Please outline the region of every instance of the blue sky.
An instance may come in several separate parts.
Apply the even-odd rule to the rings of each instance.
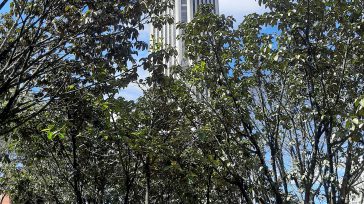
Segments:
[[[247,14],[256,13],[263,13],[265,10],[265,8],[259,6],[257,1],[253,0],[219,0],[220,14],[223,14],[227,15],[232,16],[237,20],[236,24],[240,23],[244,18]],[[132,83],[125,89],[120,91],[120,96],[121,96],[128,100],[134,100],[143,95],[143,91],[136,83]],[[149,26],[146,26],[145,30],[141,31],[141,38],[147,42],[149,41]],[[141,69],[138,73],[140,78],[144,78],[148,76],[148,72]],[[145,57],[147,54],[147,52],[141,52],[138,57]]]

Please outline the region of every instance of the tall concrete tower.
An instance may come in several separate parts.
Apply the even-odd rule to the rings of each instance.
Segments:
[[[150,44],[151,50],[156,43],[163,46],[170,46],[175,47],[178,52],[178,56],[175,58],[165,62],[168,68],[164,71],[166,75],[170,75],[171,73],[170,67],[176,65],[187,65],[187,62],[184,58],[185,47],[183,42],[181,39],[177,39],[177,36],[181,35],[183,31],[176,28],[177,23],[184,22],[190,22],[193,18],[197,11],[199,6],[203,4],[210,4],[214,5],[214,10],[211,12],[219,13],[219,5],[218,0],[174,0],[174,8],[169,9],[164,13],[174,17],[174,23],[165,25],[160,29],[152,27],[151,29]]]

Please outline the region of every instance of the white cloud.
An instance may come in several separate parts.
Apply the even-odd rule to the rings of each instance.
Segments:
[[[127,100],[135,100],[144,94],[142,89],[140,88],[138,84],[133,82],[134,83],[130,83],[125,89],[120,90],[118,96],[122,96],[123,97]]]
[[[140,79],[145,79],[149,76],[149,72],[140,67],[137,72],[138,74],[138,80],[135,82],[130,83],[126,88],[120,90],[117,96],[121,96],[125,98],[127,100],[135,100],[144,94],[144,90],[148,89],[145,87],[141,87],[141,85],[136,82]]]
[[[219,6],[220,14],[224,14],[236,18],[237,22],[241,22],[246,15],[253,13],[262,13],[266,10],[263,5],[263,7],[259,6],[258,2],[255,0],[220,0],[219,2]]]

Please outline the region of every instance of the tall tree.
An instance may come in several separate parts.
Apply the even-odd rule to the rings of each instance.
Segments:
[[[292,200],[308,203],[324,200],[328,203],[340,203],[347,202],[348,197],[355,185],[356,179],[364,172],[360,162],[363,156],[363,143],[362,130],[358,130],[359,119],[351,115],[354,111],[354,100],[363,93],[363,45],[363,2],[355,1],[344,2],[307,0],[303,1],[283,1],[267,0],[262,2],[271,10],[261,15],[256,14],[248,15],[237,30],[233,29],[233,22],[231,18],[213,16],[206,7],[190,24],[184,26],[187,55],[194,63],[185,75],[184,81],[188,81],[197,87],[197,93],[203,93],[207,87],[209,93],[209,97],[199,94],[207,106],[215,125],[219,124],[227,138],[219,143],[222,151],[226,153],[228,161],[236,166],[230,172],[237,178],[229,182],[239,185],[246,203],[262,200],[266,203],[281,203]],[[256,159],[260,172],[254,169],[246,174],[241,174],[239,168],[243,163],[237,162],[231,151],[232,140],[243,151],[248,151],[252,158]],[[257,183],[249,183],[250,178],[258,176]],[[228,149],[223,149],[228,144]]]
[[[17,154],[5,156],[0,183],[10,182],[14,185],[1,185],[16,201],[23,202],[30,198],[59,203],[77,202],[116,203],[313,203],[321,201],[325,203],[347,203],[350,194],[360,193],[357,186],[363,173],[363,91],[363,3],[358,1],[330,1],[309,0],[297,1],[261,0],[271,10],[261,15],[251,14],[235,29],[233,17],[219,16],[211,13],[211,6],[203,7],[191,23],[181,25],[186,51],[191,66],[172,68],[178,78],[162,76],[165,59],[173,53],[173,49],[154,50],[142,61],[144,68],[154,71],[146,81],[140,82],[150,85],[144,96],[131,103],[115,96],[120,84],[104,75],[93,72],[83,75],[78,72],[69,72],[64,79],[65,89],[44,111],[15,131],[8,147]],[[81,58],[70,58],[64,61],[83,62]]]
[[[168,1],[153,1],[149,0],[137,1],[86,1],[76,0],[72,1],[50,0],[16,0],[12,1],[2,1],[1,8],[0,27],[0,134],[2,135],[11,131],[40,112],[50,103],[74,87],[81,88],[90,86],[99,83],[117,88],[125,86],[131,79],[135,79],[137,66],[127,67],[128,62],[135,64],[134,57],[138,50],[145,50],[148,44],[139,39],[139,31],[144,28],[144,24],[153,21],[158,28],[165,19],[161,12],[171,5]]]

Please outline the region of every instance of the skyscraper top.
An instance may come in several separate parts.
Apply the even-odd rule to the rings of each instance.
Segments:
[[[165,13],[174,17],[174,23],[165,25],[160,29],[152,27],[151,32],[151,48],[155,42],[164,46],[170,46],[175,47],[178,53],[178,56],[166,62],[168,69],[164,71],[166,75],[170,75],[171,73],[170,67],[176,65],[180,65],[184,66],[187,62],[184,59],[185,46],[182,40],[176,37],[183,33],[181,30],[176,28],[176,24],[182,22],[187,23],[185,22],[190,22],[193,18],[197,11],[199,6],[203,4],[211,4],[214,6],[214,10],[211,12],[219,13],[219,5],[218,0],[175,0],[174,4],[174,8],[169,9],[165,11]]]

